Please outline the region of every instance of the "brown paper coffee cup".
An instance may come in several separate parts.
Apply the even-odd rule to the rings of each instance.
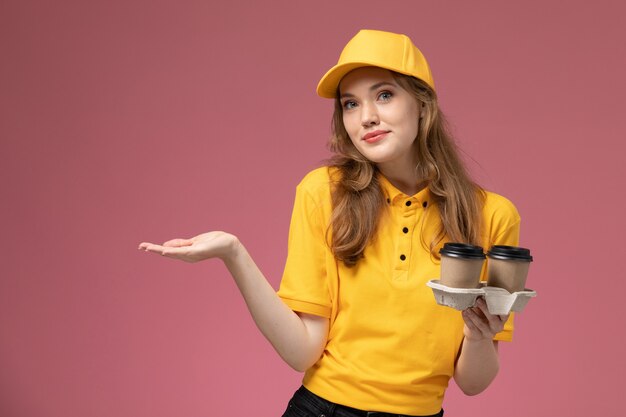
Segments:
[[[440,251],[441,259],[441,263],[440,284],[450,287],[457,288],[478,288],[480,281],[480,277],[483,266],[485,255],[482,248],[477,246],[459,243],[446,243]]]
[[[524,290],[532,257],[529,249],[517,247],[500,245],[496,245],[491,248],[487,255],[487,285],[505,289],[511,293]]]

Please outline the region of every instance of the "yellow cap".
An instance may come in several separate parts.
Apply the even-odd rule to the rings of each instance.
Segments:
[[[360,30],[348,43],[344,48],[337,64],[324,75],[317,86],[317,95],[326,98],[335,98],[338,86],[344,75],[357,68],[367,66],[376,66],[421,79],[434,89],[434,83],[429,66],[424,56],[406,35],[374,30]]]

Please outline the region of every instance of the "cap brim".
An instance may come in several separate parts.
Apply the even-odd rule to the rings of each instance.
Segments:
[[[327,98],[335,98],[337,94],[337,89],[342,78],[351,71],[358,68],[371,66],[381,68],[415,77],[414,75],[397,70],[399,69],[390,68],[381,63],[365,62],[350,62],[350,63],[334,65],[320,80],[317,87],[317,93],[320,97]]]
[[[317,87],[317,93],[320,97],[327,98],[335,98],[337,93],[337,89],[341,80],[346,74],[355,69],[368,66],[378,66],[380,65],[364,62],[350,62],[350,63],[334,65],[320,80]]]

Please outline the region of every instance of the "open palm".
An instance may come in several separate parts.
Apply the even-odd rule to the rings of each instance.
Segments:
[[[230,253],[230,249],[237,240],[234,236],[228,233],[220,231],[211,231],[213,232],[204,233],[188,239],[177,238],[168,241],[160,245],[147,242],[143,242],[139,245],[139,249],[158,254],[171,258],[177,259],[192,263],[211,258],[218,258],[223,259]]]

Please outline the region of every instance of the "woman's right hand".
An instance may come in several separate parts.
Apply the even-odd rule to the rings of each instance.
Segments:
[[[138,249],[168,257],[181,260],[192,263],[211,258],[219,258],[224,260],[233,254],[238,243],[238,239],[234,235],[220,231],[214,231],[212,232],[204,233],[189,239],[183,239],[179,238],[170,240],[160,245],[147,242],[142,242]]]

